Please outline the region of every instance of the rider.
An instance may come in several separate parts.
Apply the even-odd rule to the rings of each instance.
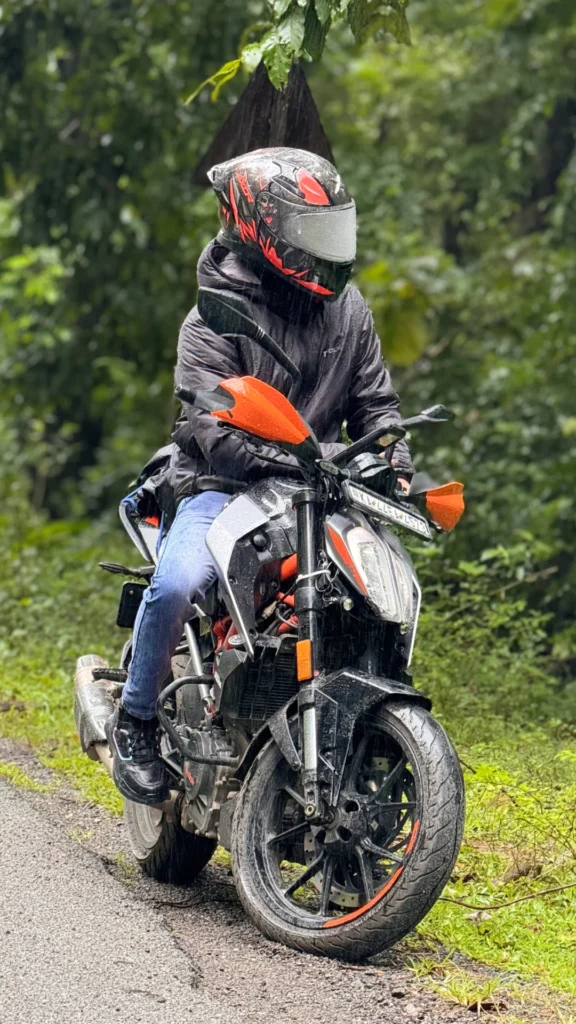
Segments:
[[[343,422],[352,441],[359,438],[382,422],[400,418],[399,401],[381,357],[381,349],[370,312],[356,287],[348,286],[356,251],[355,205],[336,169],[326,160],[300,149],[271,148],[255,151],[213,167],[208,176],[218,199],[221,230],[201,255],[198,266],[198,285],[240,294],[251,301],[254,319],[278,342],[301,370],[300,390],[290,399],[318,436],[325,457],[331,457],[345,446],[339,441]],[[168,773],[158,751],[156,700],[187,622],[217,576],[204,539],[209,527],[230,497],[246,483],[266,476],[299,475],[295,459],[270,447],[258,446],[204,412],[186,404],[174,430],[175,450],[169,472],[177,510],[153,578],[141,604],[135,624],[132,659],[120,706],[107,728],[114,762],[114,781],[123,795],[136,802],[156,804],[168,796]],[[262,349],[233,336],[218,336],[203,322],[195,306],[184,321],[179,338],[175,383],[194,389],[213,389],[223,379],[250,374],[287,393],[291,382],[283,369]],[[401,474],[401,485],[407,489],[412,470],[408,448],[402,440],[396,445],[393,462]]]

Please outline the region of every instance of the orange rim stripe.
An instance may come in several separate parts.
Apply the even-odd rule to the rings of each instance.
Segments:
[[[390,879],[380,892],[375,895],[369,902],[352,912],[342,917],[325,922],[322,928],[336,927],[356,919],[361,916],[378,903],[390,890],[403,872],[404,868],[400,867]]]
[[[412,851],[416,842],[418,835],[420,827],[420,822],[419,820],[415,822],[409,843],[406,849],[406,855],[409,855]]]
[[[368,902],[350,913],[339,918],[327,921],[323,924],[322,928],[330,928],[339,926],[350,922],[360,917],[380,902],[396,883],[405,869],[402,865],[391,877],[384,887]],[[418,836],[420,825],[418,820],[414,826],[406,852],[406,857],[412,852]]]

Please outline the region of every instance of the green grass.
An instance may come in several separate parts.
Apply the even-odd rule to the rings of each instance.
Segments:
[[[88,759],[79,746],[72,710],[73,702],[73,664],[67,671],[54,666],[51,673],[45,662],[40,663],[34,658],[21,654],[0,666],[0,700],[21,700],[25,702],[25,710],[14,709],[0,714],[0,735],[35,749],[41,763],[72,784],[88,802],[101,805],[112,814],[119,815],[122,811],[122,800],[103,766]]]
[[[0,761],[0,776],[10,782],[11,784],[27,790],[42,793],[52,791],[54,786],[37,782],[15,764],[8,762]]]
[[[71,782],[85,799],[119,815],[122,803],[103,766],[90,761],[79,749],[72,712],[74,663],[78,655],[92,651],[114,660],[125,637],[114,625],[120,582],[96,568],[98,558],[122,558],[117,532],[111,545],[107,529],[97,525],[82,529],[57,523],[8,540],[10,571],[0,585],[3,619],[0,629],[0,708],[0,734],[30,746],[57,777]],[[473,719],[458,712],[448,726],[462,757],[476,771],[466,771],[468,802],[466,836],[454,875],[444,895],[455,900],[486,907],[576,881],[576,744],[573,739],[555,740],[551,729],[514,728],[490,714]],[[532,980],[572,997],[576,995],[576,887],[501,909],[482,912],[440,901],[419,927],[416,961],[426,975],[426,948],[462,953],[477,961]],[[471,982],[447,967],[432,980],[454,998],[467,999],[478,980]],[[41,786],[13,765],[0,765],[0,773],[18,785]],[[433,651],[429,671],[441,675],[443,659]],[[452,682],[447,688],[458,686],[458,659],[451,664]],[[426,686],[426,649],[420,655],[422,685]],[[430,622],[422,636],[429,648],[435,632]],[[216,861],[228,867],[230,856],[221,850]],[[450,705],[436,692],[439,714]],[[493,735],[490,745],[472,741],[475,737]],[[466,706],[461,692],[453,707]],[[493,680],[494,690],[501,684],[495,668]],[[470,661],[469,649],[462,653]]]
[[[120,559],[127,555],[118,532],[97,524],[81,528],[77,524],[53,523],[29,528],[24,535],[5,532],[2,548],[9,551],[10,570],[0,582],[0,601],[4,610],[0,629],[0,704],[10,708],[0,713],[0,735],[34,748],[42,763],[73,784],[88,801],[102,805],[112,814],[121,814],[122,801],[103,766],[88,759],[79,746],[73,715],[73,679],[76,657],[89,652],[98,653],[112,661],[117,657],[125,636],[114,624],[120,589],[118,579],[98,569],[98,559]],[[19,525],[11,519],[10,528],[17,531]]]
[[[482,963],[539,980],[557,991],[576,996],[576,749],[555,742],[542,733],[525,734],[493,746],[479,745],[461,752],[469,764],[476,765],[476,773],[465,771],[468,803],[465,838],[451,882],[442,895],[474,906],[490,908],[526,896],[535,897],[500,909],[474,910],[441,900],[418,928],[423,936],[440,941],[448,949],[457,950]],[[574,888],[538,896],[539,892],[574,883]]]

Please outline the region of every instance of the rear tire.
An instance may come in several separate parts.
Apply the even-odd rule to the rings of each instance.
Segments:
[[[393,945],[414,928],[433,906],[450,876],[461,842],[464,817],[464,786],[458,757],[441,725],[425,709],[413,704],[394,703],[376,710],[371,717],[375,727],[393,739],[404,753],[414,779],[419,821],[415,821],[400,872],[395,865],[396,877],[381,887],[381,898],[362,900],[356,913],[342,914],[342,924],[337,917],[322,916],[322,911],[309,912],[284,898],[278,886],[279,870],[267,851],[276,840],[268,838],[275,835],[275,780],[280,780],[276,792],[282,789],[287,765],[275,743],[270,740],[257,759],[238,799],[232,838],[232,857],[235,883],[243,906],[261,932],[269,938],[301,951],[351,960],[372,956]]]
[[[210,860],[217,846],[217,840],[187,832],[179,822],[180,800],[176,804],[173,817],[169,819],[164,813],[156,808],[124,800],[124,820],[132,853],[144,873],[159,882],[181,885],[190,885]]]

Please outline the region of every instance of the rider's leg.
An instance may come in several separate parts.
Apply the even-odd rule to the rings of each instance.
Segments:
[[[202,599],[216,578],[215,566],[205,543],[205,536],[211,524],[231,496],[215,491],[207,491],[180,502],[175,519],[166,539],[156,571],[142,601],[135,624],[132,656],[128,680],[125,686],[122,701],[124,708],[134,716],[144,719],[154,718],[156,714],[156,700],[162,684],[169,674],[171,658],[182,636],[184,624],[193,616],[192,604]]]
[[[216,570],[205,543],[206,532],[230,496],[220,492],[209,491],[185,500],[179,505],[176,517],[166,539],[157,568],[150,585],[146,591],[136,619],[131,663],[122,698],[122,706],[110,722],[108,731],[114,764],[114,779],[119,789],[127,798],[147,803],[161,802],[167,796],[168,778],[164,764],[158,759],[156,705],[157,695],[170,670],[171,657],[182,636],[184,624],[192,617],[192,605],[203,598],[216,576]]]

